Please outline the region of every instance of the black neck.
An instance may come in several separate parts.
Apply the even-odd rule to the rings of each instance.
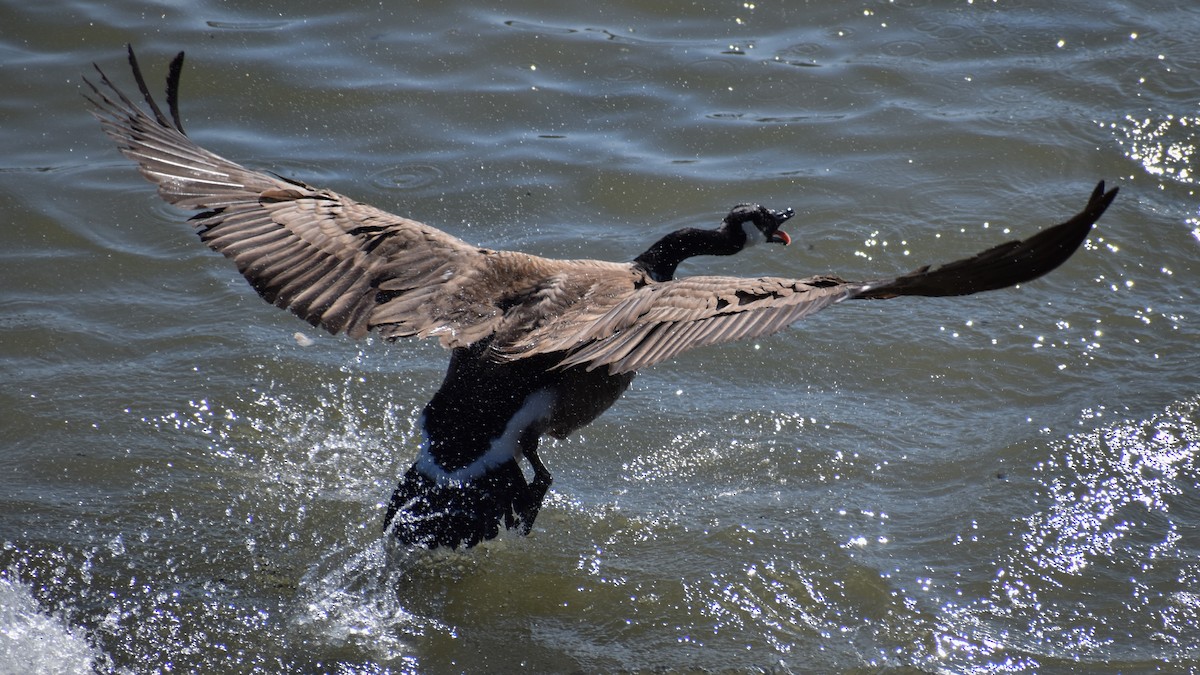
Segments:
[[[744,234],[737,230],[736,234],[743,234],[739,241],[726,229],[707,230],[692,228],[685,228],[666,235],[634,260],[634,264],[645,270],[655,281],[666,281],[673,278],[678,265],[688,258],[699,255],[732,255],[738,253],[744,246]]]

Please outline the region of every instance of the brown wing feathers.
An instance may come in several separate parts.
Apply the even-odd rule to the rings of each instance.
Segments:
[[[166,85],[170,119],[152,99],[131,48],[129,62],[152,117],[132,102],[97,68],[104,90],[88,81],[95,98],[90,99],[106,133],[116,141],[123,154],[137,162],[143,175],[158,186],[159,195],[180,208],[205,210],[192,219],[205,243],[233,260],[241,273],[265,299],[332,333],[344,332],[357,337],[378,326],[387,336],[424,335],[440,330],[447,345],[457,344],[453,335],[477,322],[493,320],[495,312],[483,306],[456,313],[461,325],[445,321],[432,302],[411,303],[403,314],[387,306],[386,300],[402,300],[403,289],[420,291],[419,295],[454,297],[471,279],[485,253],[441,231],[356,202],[338,194],[251,170],[197,146],[182,132],[177,104],[182,53],[173,60]],[[441,278],[451,260],[457,274]]]
[[[540,353],[568,352],[560,366],[585,365],[589,370],[606,365],[612,374],[630,372],[666,360],[690,349],[774,333],[812,313],[849,297],[860,285],[823,277],[799,280],[769,278],[691,277],[648,285],[613,303],[599,302],[530,333],[508,349],[517,357]]]
[[[361,204],[338,194],[245,168],[197,146],[183,133],[177,106],[182,53],[171,62],[167,85],[168,118],[152,99],[131,48],[129,64],[152,116],[133,103],[100,72],[103,90],[89,82],[96,114],[105,130],[170,204],[205,211],[192,218],[203,241],[235,262],[239,270],[264,298],[333,333],[344,332],[357,337],[373,329],[386,338],[438,336],[447,347],[468,345],[490,338],[494,357],[509,360],[544,354],[562,353],[561,366],[607,367],[613,373],[629,372],[670,358],[691,348],[771,334],[814,312],[846,299],[963,295],[1006,287],[1036,278],[1062,264],[1078,248],[1117,193],[1098,184],[1083,212],[1025,240],[1006,243],[965,259],[885,280],[854,283],[830,276],[804,279],[693,277],[656,284],[632,265],[591,261],[557,261],[519,253],[478,249],[435,228]]]

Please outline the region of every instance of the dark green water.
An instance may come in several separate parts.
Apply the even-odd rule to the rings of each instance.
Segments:
[[[898,2],[550,3],[0,3],[0,328],[0,672],[708,672],[1186,672],[1200,669],[1200,358],[1197,323],[1200,235],[1196,148],[1200,115],[1200,8],[1189,2],[902,1]],[[82,101],[80,76],[96,62],[128,89],[123,43],[134,42],[157,91],[170,56],[184,48],[183,124],[198,142],[237,161],[321,185],[486,245],[559,257],[632,258],[661,234],[684,225],[712,226],[736,202],[796,207],[792,246],[691,263],[681,273],[872,277],[958,257],[1054,223],[1078,210],[1099,178],[1123,190],[1082,251],[1047,279],[982,297],[840,305],[768,340],[697,351],[640,375],[629,395],[583,434],[544,450],[556,483],[533,537],[504,538],[466,553],[398,551],[379,534],[384,501],[415,453],[414,418],[440,380],[446,357],[436,345],[331,339],[258,299],[226,260],[207,251],[104,137]]]

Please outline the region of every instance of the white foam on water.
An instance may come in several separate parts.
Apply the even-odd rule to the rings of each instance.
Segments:
[[[94,666],[103,661],[103,654],[89,643],[85,631],[43,608],[34,596],[32,588],[22,583],[0,575],[0,675],[72,674],[77,673],[90,675],[96,671]]]

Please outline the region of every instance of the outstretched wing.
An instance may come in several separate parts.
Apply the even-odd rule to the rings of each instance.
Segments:
[[[502,313],[489,298],[474,289],[485,288],[513,254],[480,249],[427,225],[362,204],[336,193],[251,170],[197,146],[183,131],[178,112],[178,89],[183,52],[171,62],[166,91],[170,118],[163,113],[149,92],[131,47],[128,60],[150,114],[130,100],[96,66],[103,89],[89,81],[95,115],[123,154],[138,163],[141,173],[156,185],[163,200],[185,209],[204,210],[192,219],[203,241],[235,262],[239,270],[263,298],[332,333],[344,332],[358,338],[374,328],[386,337],[439,335],[446,346],[468,345],[493,331]]]
[[[1116,196],[1117,188],[1106,192],[1102,181],[1095,189],[1084,209],[1072,218],[1028,238],[999,245],[974,256],[933,268],[926,266],[896,278],[871,281],[848,281],[828,275],[799,280],[771,278],[694,277],[643,286],[629,296],[571,311],[508,348],[514,356],[558,352],[567,354],[559,367],[585,366],[588,370],[606,366],[613,373],[628,372],[663,361],[691,348],[771,334],[814,312],[846,299],[882,299],[903,296],[954,296],[998,289],[1032,280],[1060,266],[1080,247],[1094,224]]]

